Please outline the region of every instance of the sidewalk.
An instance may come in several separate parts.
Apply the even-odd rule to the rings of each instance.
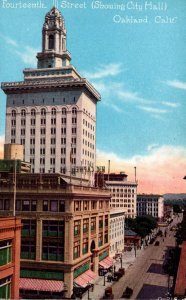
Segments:
[[[98,300],[104,295],[104,291],[106,287],[112,286],[113,282],[107,282],[107,275],[106,273],[105,280],[105,286],[104,283],[104,276],[99,276],[94,285],[94,289],[93,293],[91,289],[85,293],[83,295],[82,299],[84,300],[88,300],[88,298],[94,300]],[[136,250],[136,256],[135,258],[135,252],[133,248],[131,251],[127,251],[122,254],[122,264],[119,258],[116,262],[114,262],[115,269],[116,271],[121,267],[126,269],[133,265],[133,263],[137,257],[138,257],[142,254],[144,250],[142,246],[142,249]]]

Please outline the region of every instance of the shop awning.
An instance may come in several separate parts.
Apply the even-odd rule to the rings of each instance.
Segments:
[[[113,264],[113,258],[112,258],[108,256],[108,257],[105,258],[106,261],[109,266],[112,266]]]
[[[20,284],[19,288],[21,289],[28,290],[47,291],[54,292],[60,292],[64,290],[64,283],[63,281],[49,280],[36,279],[26,278],[20,278]]]
[[[95,273],[92,271],[90,270],[88,270],[76,278],[74,279],[74,283],[79,285],[80,286],[85,288],[88,284],[91,284],[95,282],[95,280],[97,277],[96,273]]]
[[[106,269],[110,268],[113,264],[113,259],[109,257],[106,257],[106,258],[99,262],[99,265],[105,269]]]

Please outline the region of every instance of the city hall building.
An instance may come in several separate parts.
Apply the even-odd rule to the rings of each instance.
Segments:
[[[6,113],[6,121],[5,144],[22,144],[24,147],[24,161],[31,162],[31,171],[34,173],[44,173],[53,172],[62,173],[68,175],[72,173],[77,176],[81,176],[84,172],[84,177],[89,179],[90,183],[93,184],[93,171],[95,170],[96,136],[96,104],[101,99],[100,95],[96,90],[86,79],[81,77],[77,70],[70,63],[71,57],[66,47],[66,39],[67,37],[64,19],[59,11],[54,7],[46,14],[42,32],[42,52],[37,54],[38,65],[36,69],[24,69],[24,81],[3,83],[1,87],[7,96]]]

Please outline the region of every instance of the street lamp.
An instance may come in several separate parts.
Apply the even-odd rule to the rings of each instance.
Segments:
[[[90,296],[89,292],[90,284],[91,283],[87,282],[88,288],[88,300],[90,300]]]
[[[122,267],[122,256],[121,254],[120,260],[121,264],[121,269]]]
[[[104,285],[103,283],[104,287],[106,282],[105,281],[105,271],[104,273]]]
[[[136,254],[137,248],[135,242],[134,245],[134,249],[135,257],[136,259]]]

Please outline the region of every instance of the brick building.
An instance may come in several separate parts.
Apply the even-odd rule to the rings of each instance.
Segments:
[[[9,218],[0,218],[0,299],[19,299],[19,292],[20,268],[20,252],[21,230],[21,220],[17,218],[7,217]],[[2,203],[8,200],[3,201],[0,198],[0,212],[2,208]]]
[[[110,213],[109,203],[110,199],[110,195],[108,191],[104,189],[90,188],[88,180],[80,179],[59,174],[17,174],[16,205],[16,215],[22,218],[23,226],[21,240],[21,296],[25,298],[54,298],[71,297],[74,287],[76,291],[85,288],[91,283],[93,283],[98,273],[99,265],[103,265],[105,261],[109,262],[109,235]],[[1,186],[0,203],[2,203],[0,214],[3,215],[12,214],[13,208],[13,197],[12,174],[9,174],[9,180],[0,182]]]

